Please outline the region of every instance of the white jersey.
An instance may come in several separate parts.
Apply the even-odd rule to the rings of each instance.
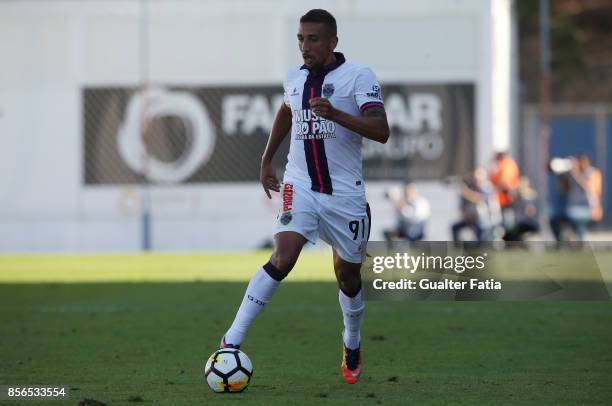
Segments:
[[[318,76],[313,76],[305,66],[289,70],[284,81],[284,102],[292,110],[292,124],[290,150],[283,182],[298,184],[317,192],[342,196],[361,195],[365,193],[361,158],[362,136],[329,120],[314,115],[309,106],[309,100],[314,97],[326,97],[335,108],[351,115],[357,116],[370,107],[383,106],[379,83],[371,69],[364,65],[347,62],[341,53],[335,53],[336,62],[326,66]]]

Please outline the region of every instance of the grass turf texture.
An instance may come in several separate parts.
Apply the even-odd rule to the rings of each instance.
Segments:
[[[51,403],[75,405],[82,398],[93,398],[111,405],[136,403],[177,405],[226,404],[361,404],[610,404],[612,400],[612,305],[608,302],[368,302],[363,329],[365,367],[363,381],[351,387],[343,383],[339,374],[341,317],[328,254],[307,253],[252,327],[243,348],[255,365],[253,384],[242,394],[219,395],[211,392],[202,380],[202,367],[235,314],[249,276],[267,259],[268,252],[237,255],[32,256],[0,256],[0,385],[64,384],[72,388],[70,400]],[[26,405],[49,404],[49,401],[23,401]]]

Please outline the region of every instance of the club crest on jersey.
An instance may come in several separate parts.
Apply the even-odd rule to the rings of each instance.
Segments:
[[[325,83],[322,88],[322,92],[323,96],[327,98],[332,96],[334,92],[335,89],[333,84],[329,83]]]
[[[281,224],[286,225],[287,225],[291,222],[292,218],[292,213],[290,212],[285,212],[281,215],[280,220]]]

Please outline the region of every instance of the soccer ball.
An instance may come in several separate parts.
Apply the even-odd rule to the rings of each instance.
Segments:
[[[241,392],[249,385],[253,372],[252,363],[246,354],[238,349],[230,348],[216,350],[209,358],[205,366],[204,373],[205,380],[210,388],[215,392]]]

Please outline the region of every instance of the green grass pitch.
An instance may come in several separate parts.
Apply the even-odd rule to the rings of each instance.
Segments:
[[[80,399],[93,398],[110,405],[217,405],[226,404],[284,405],[503,404],[612,404],[612,306],[610,302],[367,302],[362,341],[365,365],[363,380],[352,387],[343,383],[339,371],[341,318],[329,255],[307,251],[250,330],[243,348],[253,362],[255,370],[251,386],[242,394],[213,394],[203,381],[202,367],[234,316],[250,275],[268,259],[269,251],[245,254],[28,256],[0,256],[0,385],[66,385],[71,388],[71,399],[64,401],[4,401],[8,405],[76,405]]]

